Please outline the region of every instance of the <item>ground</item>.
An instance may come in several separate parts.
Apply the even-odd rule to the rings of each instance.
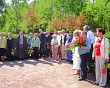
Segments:
[[[92,84],[94,80],[94,74],[88,74],[88,79],[85,81],[78,81],[78,77],[77,75],[73,75],[72,64],[71,64],[64,60],[60,60],[54,61],[56,60],[47,59],[45,60],[41,59],[39,61],[33,60],[14,61],[12,62],[0,62],[0,88],[100,88],[97,86]],[[110,87],[106,87],[109,88],[110,88]]]

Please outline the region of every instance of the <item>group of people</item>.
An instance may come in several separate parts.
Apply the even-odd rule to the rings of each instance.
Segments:
[[[92,69],[93,71],[92,64],[94,64],[94,59],[95,61],[95,71],[96,81],[93,83],[102,87],[105,86],[106,86],[107,76],[107,70],[106,66],[109,61],[109,41],[108,39],[104,37],[105,31],[105,30],[101,28],[97,28],[96,30],[96,34],[91,31],[89,26],[87,25],[85,25],[82,32],[78,30],[75,30],[73,34],[73,38],[71,42],[69,43],[65,44],[68,46],[68,44],[69,44],[71,48],[72,42],[74,46],[74,41],[79,40],[79,43],[81,39],[83,40],[83,44],[75,46],[72,50],[73,53],[72,55],[73,61],[73,68],[75,71],[74,75],[78,74],[79,76],[79,81],[81,81],[87,79],[87,73],[92,71]],[[68,50],[69,53],[71,50]]]
[[[86,24],[83,28],[83,31],[77,30],[75,30],[72,34],[71,30],[69,33],[65,33],[65,30],[63,30],[55,32],[52,34],[49,32],[45,32],[41,29],[39,29],[39,33],[30,33],[28,38],[25,37],[22,30],[19,32],[19,36],[15,39],[13,37],[11,33],[8,33],[8,38],[4,37],[4,33],[2,31],[0,34],[0,57],[3,62],[7,56],[5,54],[7,50],[8,52],[8,60],[12,60],[14,59],[13,57],[14,53],[13,51],[17,50],[18,56],[18,57],[20,60],[25,59],[25,53],[28,47],[30,51],[31,49],[31,54],[32,54],[34,59],[38,60],[43,57],[44,59],[46,58],[50,58],[56,60],[58,59],[72,61],[73,59],[73,64],[74,74],[78,74],[79,76],[79,81],[85,80],[87,77],[87,72],[91,72],[93,70],[92,65],[94,62],[95,59],[95,69],[96,79],[95,84],[97,84],[100,86],[104,86],[106,85],[107,77],[107,71],[104,75],[102,71],[105,68],[105,70],[107,70],[105,67],[105,63],[109,61],[109,41],[108,39],[104,37],[105,32],[106,31],[101,28],[98,28],[96,29],[97,33],[97,35],[96,35],[91,31],[89,26],[87,25]],[[84,45],[76,46],[73,48],[69,49],[69,47],[74,46],[74,45],[73,41],[78,40],[80,41],[80,38],[82,38],[83,44]]]

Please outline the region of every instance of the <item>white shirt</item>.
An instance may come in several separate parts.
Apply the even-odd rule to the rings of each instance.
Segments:
[[[57,35],[58,45],[60,45],[61,37],[60,35]]]
[[[87,38],[89,38],[91,42],[91,44],[94,44],[95,40],[95,37],[93,32],[89,30],[87,33]]]
[[[61,43],[64,44],[64,35],[61,35],[62,40]]]
[[[52,46],[57,47],[58,47],[58,40],[56,39],[52,39],[51,44]],[[55,44],[55,45],[54,46],[54,44]]]

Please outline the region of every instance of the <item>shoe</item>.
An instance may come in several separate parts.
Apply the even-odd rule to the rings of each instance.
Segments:
[[[96,81],[92,84],[96,85],[99,85],[99,82]]]
[[[72,74],[74,75],[79,75],[76,73],[76,72]]]
[[[107,85],[99,84],[100,87],[105,87]]]
[[[81,81],[85,80],[85,78],[79,78],[79,81]]]

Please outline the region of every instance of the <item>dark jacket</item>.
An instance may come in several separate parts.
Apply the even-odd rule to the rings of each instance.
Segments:
[[[23,43],[24,49],[26,49],[28,45],[27,42],[27,38],[23,36]],[[20,36],[18,36],[16,40],[16,46],[19,50],[20,42]]]

